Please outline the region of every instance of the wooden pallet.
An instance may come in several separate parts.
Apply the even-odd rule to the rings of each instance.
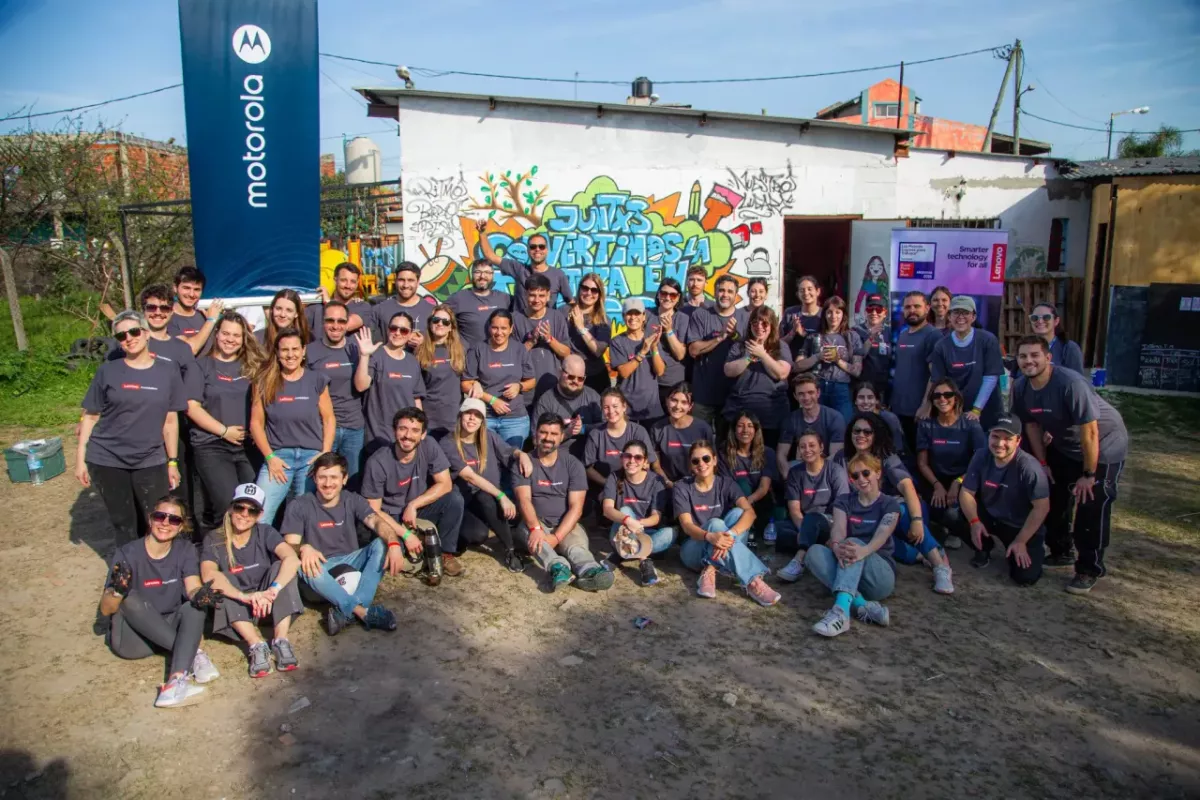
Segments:
[[[1048,303],[1054,306],[1064,321],[1068,338],[1079,341],[1082,306],[1083,280],[1065,275],[1031,278],[1017,278],[1006,281],[1003,294],[999,329],[1001,344],[1006,354],[1015,355],[1020,337],[1033,333],[1028,317],[1032,309],[1040,303]]]

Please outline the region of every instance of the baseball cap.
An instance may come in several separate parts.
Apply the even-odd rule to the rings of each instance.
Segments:
[[[1018,436],[1022,434],[1023,430],[1022,426],[1019,420],[1011,416],[1006,415],[998,418],[990,428],[989,433],[997,430],[1005,432],[1011,435]]]
[[[617,552],[624,560],[641,560],[650,557],[653,549],[652,542],[649,536],[644,533],[636,533],[626,532],[615,537],[614,544]]]
[[[233,498],[231,502],[246,501],[255,504],[259,509],[263,508],[264,491],[254,483],[246,483],[236,486]]]
[[[972,313],[977,313],[976,303],[972,297],[965,295],[959,295],[952,298],[949,308],[950,311],[961,310],[968,311]]]
[[[622,304],[622,312],[623,314],[632,310],[636,310],[642,313],[645,313],[645,301],[640,297],[627,297]]]
[[[886,303],[881,295],[877,294],[870,294],[866,300],[866,308],[875,307],[879,307],[886,308]]]
[[[486,407],[483,401],[477,398],[466,397],[462,402],[459,409],[459,414],[469,411],[473,411],[486,418]]]

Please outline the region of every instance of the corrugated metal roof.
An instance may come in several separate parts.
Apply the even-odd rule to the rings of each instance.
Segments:
[[[1164,157],[1113,159],[1106,159],[1082,162],[1065,162],[1060,166],[1063,177],[1076,180],[1099,179],[1126,176],[1157,176],[1191,174],[1200,174],[1200,156],[1168,156]]]

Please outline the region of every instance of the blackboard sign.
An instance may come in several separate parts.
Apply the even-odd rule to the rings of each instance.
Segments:
[[[1195,392],[1200,391],[1200,284],[1151,284],[1147,297],[1147,319],[1140,349],[1138,385],[1145,388]]]
[[[1105,364],[1108,384],[1120,386],[1140,386],[1139,377],[1140,353],[1147,322],[1148,286],[1113,286],[1106,341]]]
[[[1200,349],[1179,349],[1149,344],[1142,344],[1139,366],[1139,386],[1146,388],[1194,392],[1200,392]]]

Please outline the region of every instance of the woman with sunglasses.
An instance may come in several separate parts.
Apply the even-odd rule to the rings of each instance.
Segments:
[[[795,362],[796,369],[800,371],[815,370],[820,382],[821,403],[837,410],[848,420],[854,411],[850,395],[850,383],[862,373],[862,342],[857,333],[849,328],[846,302],[835,295],[824,302],[821,328],[818,334],[805,339],[804,355]]]
[[[887,323],[887,298],[880,294],[869,294],[866,299],[865,318],[863,324],[855,326],[853,330],[857,333],[862,343],[862,369],[860,375],[861,380],[873,386],[881,401],[887,396],[890,389],[893,348]],[[872,261],[878,258],[873,256]]]
[[[668,490],[672,490],[675,483],[691,475],[688,459],[689,448],[697,441],[714,441],[713,430],[707,422],[692,415],[693,400],[690,384],[681,382],[672,388],[666,400],[667,416],[652,427],[650,435],[654,448],[660,458],[651,465],[656,473],[663,479]]]
[[[762,435],[772,449],[779,441],[780,431],[790,412],[788,397],[788,379],[792,369],[792,355],[787,345],[779,340],[777,320],[774,310],[765,306],[752,309],[749,315],[746,340],[736,342],[730,350],[723,373],[734,380],[733,388],[725,403],[724,417],[731,422],[745,411],[761,420]]]
[[[891,548],[895,560],[905,564],[915,564],[922,556],[933,566],[934,591],[944,595],[953,593],[952,573],[944,552],[924,524],[924,509],[911,476],[896,453],[889,428],[877,414],[860,412],[854,416],[847,428],[844,448],[832,459],[840,465],[847,465],[857,453],[868,453],[880,462],[878,469],[881,490],[886,495],[899,497],[903,501],[900,508],[900,519],[894,535],[895,540]]]
[[[356,476],[360,472],[365,436],[365,421],[362,405],[362,398],[353,385],[354,373],[360,358],[357,342],[347,334],[351,313],[347,304],[335,299],[323,304],[321,321],[323,334],[306,348],[307,368],[327,376],[336,421],[335,436],[332,450],[344,456],[349,464],[350,480],[357,486]]]
[[[689,459],[692,475],[676,483],[672,493],[672,503],[678,526],[688,538],[681,544],[680,559],[685,566],[700,573],[696,592],[698,596],[710,599],[716,597],[716,579],[718,571],[734,577],[752,599],[764,606],[775,605],[781,597],[762,580],[769,570],[745,544],[746,533],[754,523],[755,512],[742,491],[732,479],[717,474],[717,460],[714,446],[709,441],[698,441],[689,448]]]
[[[929,314],[929,322],[937,330],[944,335],[948,335],[952,329],[949,316],[950,306],[953,299],[953,293],[945,286],[937,286],[929,298],[930,309]]]
[[[299,332],[306,346],[311,340],[311,335],[300,294],[292,289],[282,289],[275,294],[267,311],[266,328],[255,333],[263,352],[274,353],[274,342],[281,331],[294,329]]]
[[[153,501],[179,485],[178,455],[179,411],[187,411],[188,399],[178,365],[155,357],[148,347],[148,324],[141,312],[123,311],[115,317],[111,327],[124,358],[101,362],[83,399],[74,474],[84,488],[96,486],[121,545],[144,534],[145,519]]]
[[[762,425],[752,412],[742,412],[732,419],[723,454],[718,467],[718,474],[732,479],[739,487],[755,511],[755,522],[747,538],[748,545],[753,549],[757,540],[774,517],[774,485],[777,480],[775,452],[772,448],[765,446]]]
[[[586,385],[598,393],[603,391],[612,385],[608,367],[604,357],[611,343],[611,326],[605,308],[605,286],[601,277],[595,273],[586,273],[580,281],[577,299],[570,305],[568,315],[570,347],[574,352],[584,358],[586,371]]]
[[[962,537],[969,533],[959,507],[958,497],[966,472],[974,453],[987,448],[987,438],[978,422],[963,415],[963,397],[954,382],[947,377],[933,382],[927,399],[935,413],[928,418],[919,421],[917,432],[917,457],[918,469],[928,488],[924,497],[932,521],[946,529],[945,546],[954,549],[961,547]]]
[[[511,524],[517,517],[517,507],[503,490],[501,465],[506,471],[516,466],[525,477],[532,473],[532,463],[528,455],[503,441],[496,432],[485,427],[486,407],[482,400],[466,397],[462,402],[454,429],[440,442],[465,503],[459,537],[465,543],[478,545],[486,541],[490,531],[496,534],[503,547],[501,562],[510,572],[521,573],[525,566],[515,550]]]
[[[812,429],[805,429],[800,435],[796,446],[801,461],[788,472],[785,491],[788,519],[779,524],[775,548],[779,553],[796,552],[788,564],[775,573],[782,580],[793,583],[803,575],[805,554],[814,544],[826,544],[831,529],[833,504],[836,499],[850,490],[845,470],[824,457],[825,445],[819,433]]]
[[[584,449],[584,462],[589,481],[599,490],[604,486],[609,475],[621,466],[620,455],[628,442],[634,440],[642,442],[646,447],[651,466],[657,462],[657,456],[650,438],[644,427],[628,419],[629,404],[620,388],[607,389],[601,396],[601,408],[604,424],[590,431]]]
[[[529,435],[528,395],[535,389],[536,377],[530,352],[521,342],[513,340],[514,320],[512,312],[498,308],[488,317],[488,343],[468,349],[461,387],[464,393],[483,400],[488,407],[487,426],[509,445],[520,449]]]
[[[902,425],[898,417],[890,411],[882,407],[880,396],[874,384],[867,382],[862,382],[855,385],[852,390],[855,408],[858,412],[878,414],[887,425],[892,435],[893,445],[903,461],[907,462],[905,440]]]
[[[1033,333],[1045,339],[1050,349],[1052,364],[1056,367],[1063,367],[1084,374],[1083,354],[1079,345],[1068,339],[1055,305],[1040,302],[1033,309],[1029,317]]]
[[[187,532],[188,511],[182,501],[175,497],[165,496],[149,505],[147,535],[118,547],[110,560],[108,577],[100,601],[100,613],[112,621],[105,639],[112,652],[120,658],[134,660],[146,658],[161,650],[168,653],[167,681],[160,688],[154,705],[159,708],[178,707],[194,704],[204,692],[202,685],[219,677],[219,673],[200,646],[207,615],[207,607],[201,602],[190,602],[202,587],[196,547],[180,534]]]
[[[421,368],[425,389],[424,407],[430,435],[440,442],[457,424],[458,410],[462,402],[462,375],[465,368],[466,351],[458,331],[456,316],[450,306],[440,303],[431,312],[426,321],[427,334],[417,348],[416,357]]]
[[[664,369],[658,380],[660,402],[665,412],[668,405],[668,398],[676,386],[686,381],[690,360],[687,355],[686,337],[691,317],[689,307],[681,307],[682,289],[678,281],[672,278],[664,278],[660,282],[656,297],[656,312],[648,315],[647,324],[650,330],[660,332],[659,346],[660,356],[664,364]]]
[[[305,367],[305,346],[300,332],[295,329],[284,329],[276,336],[274,354],[260,371],[254,382],[250,420],[251,437],[265,459],[255,481],[263,491],[264,521],[272,525],[283,502],[311,490],[312,486],[307,476],[309,464],[320,454],[331,450],[336,430],[336,420],[328,387],[329,377]]]
[[[610,363],[617,373],[617,384],[629,403],[628,417],[633,420],[649,422],[661,418],[663,414],[659,392],[658,378],[665,372],[665,363],[662,358],[659,345],[661,333],[647,330],[647,316],[643,299],[639,297],[630,297],[623,301],[622,308],[626,331],[612,339],[610,347]]]
[[[251,462],[250,443],[246,437],[253,377],[261,367],[263,356],[246,320],[235,311],[224,311],[218,320],[215,332],[209,340],[208,351],[196,361],[203,385],[199,398],[189,398],[187,415],[191,422],[190,435],[196,470],[207,492],[213,518],[222,519],[231,496],[238,485],[254,482],[257,472]]]
[[[249,676],[259,678],[269,675],[273,656],[276,670],[283,672],[296,670],[298,662],[287,636],[293,619],[303,613],[297,578],[301,560],[275,527],[260,521],[262,490],[252,482],[237,486],[220,528],[209,533],[202,546],[200,560],[200,579],[223,594],[225,599],[214,611],[213,634],[246,642]],[[273,636],[269,644],[262,637],[259,626],[268,616],[273,624]]]
[[[806,552],[805,567],[835,595],[835,603],[813,627],[813,632],[826,637],[834,637],[849,630],[851,611],[862,622],[886,626],[890,625],[890,612],[879,602],[891,595],[895,587],[893,549],[896,538],[893,534],[900,522],[900,501],[881,491],[881,463],[877,457],[865,451],[851,456],[847,466],[852,491],[837,498],[833,506],[833,517],[828,545],[815,544]]]
[[[748,310],[752,311],[761,307],[765,307],[768,296],[768,284],[766,278],[756,277],[750,280],[747,287]]]
[[[625,444],[621,452],[621,466],[608,476],[602,494],[602,515],[611,522],[610,539],[614,555],[624,561],[637,561],[642,586],[653,586],[659,579],[651,555],[667,551],[675,541],[675,530],[662,524],[666,521],[667,489],[661,478],[649,470],[649,449],[641,441],[631,440]]]
[[[354,379],[355,389],[365,395],[366,441],[363,454],[364,462],[379,448],[389,446],[394,442],[393,419],[398,410],[409,407],[423,408],[423,399],[428,394],[418,360],[407,350],[414,327],[413,319],[405,312],[397,312],[387,321],[387,343],[373,342],[373,332],[366,326],[356,335],[359,354]]]

